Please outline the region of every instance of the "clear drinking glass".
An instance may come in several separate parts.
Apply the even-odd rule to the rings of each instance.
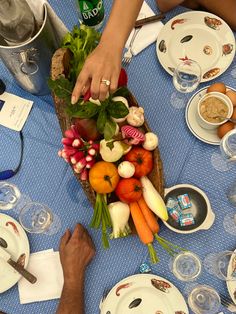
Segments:
[[[21,196],[21,193],[17,186],[11,183],[4,181],[0,181],[0,209],[3,210],[8,210],[14,208],[17,204]]]
[[[19,216],[19,220],[22,226],[27,232],[32,233],[44,233],[49,229],[52,224],[53,220],[53,213],[46,205],[38,203],[32,202],[31,203],[27,203],[21,210]]]
[[[230,170],[232,167],[236,165],[236,129],[234,129],[225,134],[220,143],[220,153],[214,153],[211,158],[211,162],[214,168],[218,171],[222,172]]]
[[[236,252],[230,251],[225,251],[218,253],[214,253],[208,254],[205,258],[203,263],[206,270],[206,271],[220,279],[225,281],[229,281],[236,280]]]
[[[193,312],[197,314],[216,314],[219,309],[221,304],[220,301],[220,297],[216,290],[213,288],[209,286],[205,285],[197,285],[190,293],[188,297],[188,303]]]
[[[172,272],[175,276],[178,279],[184,281],[192,281],[194,280],[200,275],[201,271],[201,261],[199,257],[195,254],[189,251],[184,251],[186,252],[181,252],[172,258],[170,262],[170,267]]]
[[[178,108],[184,108],[187,102],[187,98],[183,94],[189,93],[195,90],[198,86],[201,80],[201,76],[202,74],[200,65],[195,61],[193,60],[187,60],[180,62],[175,69],[175,70],[173,74],[173,82],[175,89],[176,87],[177,92],[172,93],[171,98],[171,103],[173,107]]]

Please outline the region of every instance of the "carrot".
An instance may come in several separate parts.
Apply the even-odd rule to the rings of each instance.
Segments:
[[[187,250],[174,244],[163,238],[158,235],[159,230],[160,230],[158,222],[158,218],[155,215],[150,209],[147,205],[143,197],[141,197],[137,202],[144,217],[148,226],[152,232],[155,238],[162,247],[172,256],[173,256],[179,252],[175,251],[176,249],[181,251],[185,251]]]
[[[152,263],[157,263],[159,260],[157,256],[154,248],[152,244],[154,237],[152,232],[149,227],[139,206],[137,202],[133,202],[129,204],[131,214],[136,230],[140,239],[142,243],[148,246],[149,253],[150,257]]]

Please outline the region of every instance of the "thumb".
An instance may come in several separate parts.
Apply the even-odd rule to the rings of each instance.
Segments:
[[[59,249],[61,250],[65,247],[69,240],[71,236],[71,234],[68,228],[62,237],[60,243]]]

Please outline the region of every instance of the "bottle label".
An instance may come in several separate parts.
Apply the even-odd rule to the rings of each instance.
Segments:
[[[85,0],[78,0],[82,18],[85,25],[90,26],[95,26],[99,24],[103,21],[104,17],[104,10],[103,1],[101,0],[89,0],[91,1]]]

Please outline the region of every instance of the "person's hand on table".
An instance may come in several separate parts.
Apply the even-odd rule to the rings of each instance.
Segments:
[[[100,43],[87,59],[77,79],[77,81],[72,94],[71,102],[72,104],[76,103],[81,95],[86,93],[90,89],[92,99],[98,99],[103,100],[106,98],[108,90],[111,93],[117,89],[118,80],[120,72],[121,66],[121,51],[114,49],[108,45]]]
[[[84,282],[85,272],[86,268],[94,256],[95,254],[95,248],[92,240],[86,229],[80,224],[77,224],[72,234],[67,230],[61,239],[59,248],[60,256],[64,277],[64,284],[60,302],[57,312],[57,314],[75,313],[80,314],[84,313]]]

